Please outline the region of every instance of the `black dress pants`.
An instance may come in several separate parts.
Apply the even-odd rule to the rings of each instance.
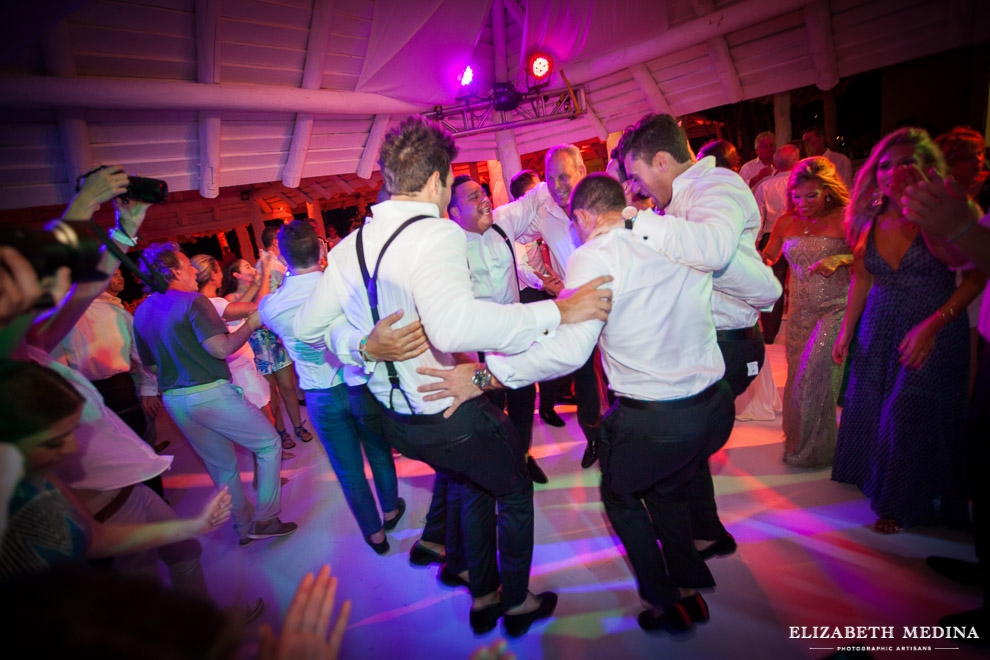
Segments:
[[[478,597],[494,592],[502,585],[502,604],[507,608],[515,607],[526,600],[534,537],[533,489],[525,464],[525,447],[506,416],[483,397],[462,404],[448,420],[441,415],[405,415],[389,411],[386,418],[386,436],[392,446],[406,456],[426,463],[448,480],[448,495],[452,483],[456,485],[460,511],[459,522],[471,593]],[[449,528],[453,513],[448,504],[447,523]]]
[[[714,586],[714,579],[693,543],[690,505],[692,480],[701,465],[707,462],[708,450],[730,431],[734,412],[727,385],[721,380],[698,395],[676,401],[646,402],[620,398],[606,414],[600,449],[602,476],[601,493],[607,516],[624,547],[636,577],[640,598],[660,608],[669,607],[678,597],[678,587],[697,588]]]
[[[721,330],[717,332],[718,342],[725,364],[725,373],[724,378],[729,384],[734,399],[744,392],[756,377],[765,360],[765,344],[759,325],[755,325],[751,327],[732,330]]]
[[[577,406],[578,422],[586,438],[589,443],[598,439],[600,434],[601,416],[600,388],[594,362],[600,358],[597,347],[584,365],[570,375],[563,378],[540,383],[540,410],[546,410],[545,405],[552,409],[553,404],[557,399],[560,388],[568,378],[573,378]]]

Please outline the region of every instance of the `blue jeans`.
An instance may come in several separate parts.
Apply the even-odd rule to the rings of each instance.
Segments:
[[[351,387],[340,385],[327,389],[305,391],[306,406],[313,426],[327,452],[332,467],[339,481],[346,500],[363,534],[368,536],[382,529],[382,521],[364,473],[364,460],[361,447],[368,459],[382,511],[389,512],[397,508],[397,477],[390,447],[384,439],[381,426],[380,407],[365,386]]]
[[[269,421],[257,407],[245,401],[239,389],[224,380],[217,386],[197,392],[185,393],[181,390],[168,390],[163,395],[163,405],[204,463],[215,485],[228,487],[232,500],[232,514],[239,536],[245,539],[252,519],[251,506],[244,494],[233,443],[237,443],[256,455],[258,468],[257,521],[266,521],[276,517],[280,510],[280,482],[281,448],[279,437]]]

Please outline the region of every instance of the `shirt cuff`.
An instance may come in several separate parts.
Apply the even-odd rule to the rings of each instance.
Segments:
[[[540,335],[536,340],[540,340],[551,335],[560,326],[561,320],[559,308],[553,300],[547,300],[528,304],[525,307],[533,313]]]
[[[495,378],[504,386],[511,389],[516,389],[519,385],[513,383],[514,372],[506,356],[498,354],[486,354],[485,363],[488,369]]]
[[[646,244],[652,248],[662,253],[664,252],[663,247],[667,229],[669,225],[661,216],[649,210],[639,212],[635,219],[632,230],[634,236],[640,239]]]

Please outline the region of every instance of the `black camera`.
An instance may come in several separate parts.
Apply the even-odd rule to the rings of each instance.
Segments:
[[[158,204],[163,204],[167,201],[168,191],[167,183],[163,180],[134,176],[128,176],[129,184],[125,192],[119,196],[120,198],[147,203]],[[92,174],[109,166],[104,165],[93,169],[77,178],[76,187],[76,192],[79,192],[85,179]]]
[[[104,280],[108,275],[97,268],[101,256],[102,242],[95,232],[91,221],[76,221],[54,220],[41,229],[14,227],[0,229],[0,244],[15,248],[31,263],[39,279],[53,275],[59,267],[69,266],[72,282],[86,282]]]

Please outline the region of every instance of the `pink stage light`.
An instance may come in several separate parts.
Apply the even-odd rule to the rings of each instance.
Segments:
[[[552,62],[548,56],[541,54],[536,54],[530,58],[530,70],[534,78],[541,81],[549,76],[552,68]]]
[[[462,86],[466,86],[472,83],[473,79],[473,71],[471,67],[467,66],[464,71],[460,77],[460,83]]]

